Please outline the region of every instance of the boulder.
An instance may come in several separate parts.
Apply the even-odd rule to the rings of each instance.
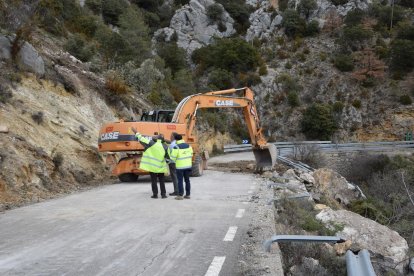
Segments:
[[[292,169],[290,169],[286,171],[283,175],[283,177],[288,179],[297,180],[299,179],[294,170]]]
[[[359,189],[349,182],[343,177],[338,173],[330,169],[323,168],[315,171],[312,175],[314,179],[314,183],[311,188],[312,192],[317,194],[321,194],[327,197],[335,200],[344,206],[348,205],[351,201],[356,200],[361,198],[361,194]]]
[[[9,132],[9,128],[8,127],[4,125],[0,125],[0,133],[8,133]]]
[[[25,42],[17,55],[17,63],[20,69],[29,71],[34,73],[39,76],[43,76],[45,73],[45,65],[43,59],[36,50],[30,43],[26,42]]]
[[[374,221],[363,217],[355,213],[345,210],[340,210],[324,209],[315,217],[324,223],[337,223],[343,225],[344,229],[336,234],[339,236],[352,242],[351,250],[355,251],[363,249],[369,250],[371,255],[371,259],[377,272],[380,271],[388,271],[386,267],[395,267],[401,272],[403,267],[407,265],[408,255],[408,245],[405,239],[400,236],[397,232],[390,229],[389,228]]]
[[[170,22],[170,26],[156,31],[153,38],[155,38],[164,36],[166,41],[170,41],[175,32],[177,35],[177,45],[185,50],[189,55],[196,49],[200,48],[213,42],[214,38],[218,38],[229,37],[235,33],[233,26],[234,21],[226,11],[224,10],[220,21],[223,28],[220,32],[219,22],[213,22],[207,15],[207,8],[216,2],[212,0],[191,0],[188,4],[177,10]]]

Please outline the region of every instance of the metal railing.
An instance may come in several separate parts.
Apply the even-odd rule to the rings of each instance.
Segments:
[[[285,156],[290,155],[294,155],[301,147],[312,146],[322,151],[327,152],[341,152],[364,151],[386,151],[400,149],[414,149],[414,141],[406,141],[384,142],[377,142],[355,143],[347,143],[337,144],[330,141],[302,141],[298,142],[280,142],[272,143],[277,147],[278,151],[278,155]],[[235,152],[244,152],[252,150],[252,144],[242,144],[240,145],[228,145],[224,146],[224,153]]]

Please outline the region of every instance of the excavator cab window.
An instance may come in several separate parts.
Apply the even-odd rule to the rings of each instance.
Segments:
[[[174,114],[174,110],[151,110],[153,111],[144,112],[142,116],[141,117],[141,121],[152,122],[167,122],[165,123],[171,122],[172,119]]]

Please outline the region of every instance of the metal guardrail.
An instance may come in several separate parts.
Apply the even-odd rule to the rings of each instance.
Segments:
[[[263,243],[264,247],[267,252],[270,252],[271,247],[272,243],[277,242],[303,242],[324,243],[341,243],[345,242],[345,240],[339,237],[333,236],[319,236],[297,235],[275,235],[270,238],[272,239],[267,240]]]
[[[397,148],[402,149],[406,148],[410,148],[414,149],[414,141],[406,141],[384,142],[351,143],[336,144],[329,141],[302,141],[298,142],[279,142],[273,143],[278,149],[279,155],[283,155],[294,154],[300,147],[307,146],[314,146],[322,151],[331,152],[337,151],[338,152],[367,151],[378,151],[393,150]],[[224,152],[240,152],[251,151],[253,145],[249,144],[244,144],[240,145],[228,145],[224,146]]]
[[[361,250],[361,252],[360,250],[356,256],[352,251],[348,250],[346,253],[346,257],[347,273],[348,276],[376,276],[376,274],[372,265],[369,252],[365,249]]]
[[[365,248],[356,255],[350,250],[346,251],[346,255],[347,276],[377,276],[372,265],[369,252]],[[266,252],[270,252],[272,243],[277,242],[300,242],[323,243],[342,243],[347,241],[339,237],[333,236],[318,236],[296,235],[275,235],[270,238],[272,239],[266,240],[263,244]]]

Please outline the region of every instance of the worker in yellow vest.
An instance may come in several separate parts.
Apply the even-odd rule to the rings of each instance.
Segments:
[[[180,134],[175,135],[176,144],[170,152],[170,158],[175,162],[178,182],[178,196],[174,199],[182,200],[184,195],[183,178],[186,184],[185,189],[185,194],[184,199],[190,199],[191,187],[189,178],[191,173],[192,167],[192,163],[193,151],[192,147],[183,140]]]
[[[162,135],[153,136],[151,140],[137,132],[136,128],[132,128],[132,130],[135,134],[136,139],[144,146],[144,151],[143,155],[141,159],[139,168],[149,172],[151,177],[151,183],[153,195],[152,194],[151,198],[158,198],[158,194],[157,179],[158,178],[160,184],[161,196],[163,199],[168,197],[166,196],[165,181],[165,174],[167,171],[167,167],[165,158],[168,158],[168,154],[163,144],[163,139]]]

